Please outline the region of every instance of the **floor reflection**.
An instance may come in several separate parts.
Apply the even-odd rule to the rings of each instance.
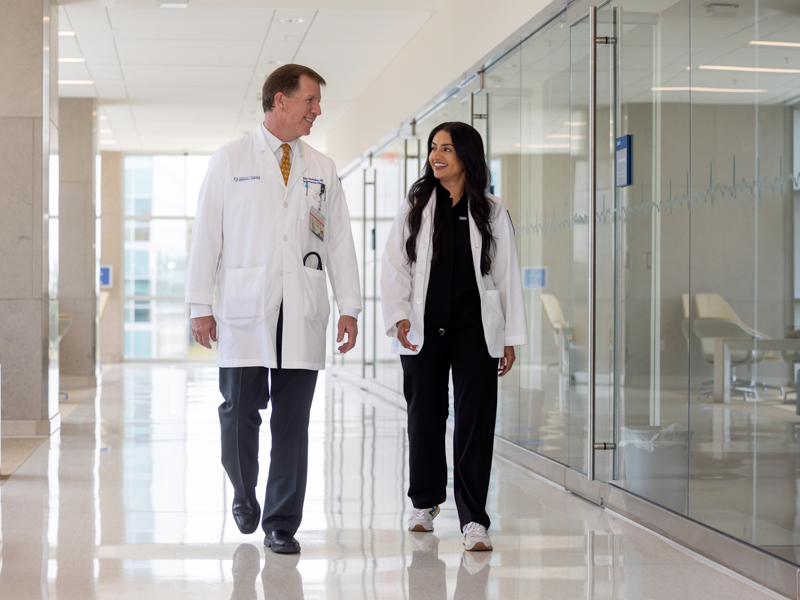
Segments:
[[[492,520],[493,552],[464,553],[451,488],[433,534],[410,534],[404,527],[411,506],[405,494],[407,485],[405,412],[336,377],[321,377],[312,411],[309,483],[304,522],[297,536],[303,549],[299,556],[274,555],[262,547],[262,534],[241,535],[229,512],[231,491],[219,461],[219,435],[216,408],[220,401],[215,369],[204,366],[127,364],[105,368],[102,388],[89,395],[65,420],[61,431],[39,446],[22,466],[0,487],[0,600],[174,600],[178,598],[380,600],[504,600],[597,598],[670,600],[695,598],[760,599],[774,596],[706,565],[656,537],[499,459],[495,464],[487,509]],[[262,428],[261,448],[269,448],[269,429]],[[264,476],[257,493],[263,495]]]

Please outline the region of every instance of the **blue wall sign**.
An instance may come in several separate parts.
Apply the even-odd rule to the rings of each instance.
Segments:
[[[108,265],[100,265],[100,288],[112,288],[112,266]]]
[[[616,187],[625,187],[632,185],[632,135],[626,135],[616,139]]]
[[[523,284],[525,289],[547,289],[547,267],[528,267],[523,270]]]

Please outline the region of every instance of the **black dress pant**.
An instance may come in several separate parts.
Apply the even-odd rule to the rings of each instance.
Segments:
[[[424,343],[418,355],[401,355],[404,377],[404,393],[408,408],[408,421],[410,482],[408,494],[415,508],[428,508],[445,502],[448,476],[445,449],[446,422],[449,414],[448,386],[450,368],[453,375],[455,425],[453,439],[453,462],[454,492],[461,528],[473,521],[489,528],[490,521],[485,509],[492,461],[497,402],[498,359],[489,355],[481,323],[472,326],[450,329],[425,329]]]
[[[309,417],[318,371],[298,369],[270,369],[263,367],[240,367],[236,368],[220,368],[220,390],[225,400],[218,408],[221,430],[222,463],[238,497],[253,496],[258,478],[259,429],[262,421],[259,411],[267,408],[270,398],[273,404],[270,425],[272,437],[269,472],[262,516],[262,527],[265,532],[284,530],[294,535],[299,527],[302,517],[307,478]]]

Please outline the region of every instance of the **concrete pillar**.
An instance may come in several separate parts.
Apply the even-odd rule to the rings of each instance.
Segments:
[[[124,172],[123,155],[118,152],[101,152],[101,241],[100,264],[112,266],[112,287],[102,291],[110,293],[100,327],[100,350],[101,362],[119,362],[123,360],[124,338],[124,313],[123,296],[124,274],[124,224],[123,220],[124,204]]]
[[[59,312],[69,317],[72,324],[60,342],[60,377],[62,390],[97,385],[98,369],[98,257],[96,238],[96,125],[97,121],[96,100],[92,98],[60,98],[59,103],[59,265]]]
[[[3,366],[2,391],[2,434],[47,435],[59,427],[58,396],[59,375],[57,337],[58,325],[58,194],[58,163],[57,32],[58,6],[49,0],[27,1],[0,0],[0,102],[0,258],[0,362]]]

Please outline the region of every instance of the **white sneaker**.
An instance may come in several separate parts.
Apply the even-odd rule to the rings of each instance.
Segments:
[[[408,530],[412,531],[429,532],[433,531],[433,519],[439,514],[440,509],[438,505],[431,508],[421,509],[414,509],[408,521]]]
[[[475,522],[470,522],[463,528],[463,545],[467,551],[483,551],[492,550],[492,544],[485,527]]]

